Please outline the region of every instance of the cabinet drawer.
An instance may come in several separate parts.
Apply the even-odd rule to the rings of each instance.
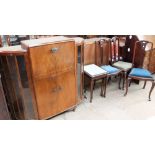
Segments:
[[[45,119],[58,114],[66,110],[71,107],[73,107],[76,103],[76,87],[75,72],[73,71],[69,72],[67,72],[58,76],[46,78],[46,79],[35,80],[34,84],[35,92],[36,92],[37,104],[39,116],[40,119]]]
[[[75,43],[74,41],[71,41],[67,42],[61,42],[52,44],[44,45],[36,47],[33,47],[29,49],[29,53],[31,64],[32,76],[37,77],[42,77],[50,75],[59,73],[60,72],[64,72],[68,70],[68,68],[74,68],[75,60]]]

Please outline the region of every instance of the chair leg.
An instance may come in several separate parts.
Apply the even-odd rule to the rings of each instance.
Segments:
[[[93,89],[94,91],[96,84],[96,80],[94,82]]]
[[[151,101],[151,94],[155,86],[155,82],[153,80],[152,85],[152,86],[149,93],[149,101]]]
[[[132,78],[129,83],[129,88],[131,86],[132,80]]]
[[[125,71],[124,73],[123,84],[122,90],[124,90],[124,86],[127,79],[127,72]]]
[[[104,79],[102,79],[101,88],[101,96],[103,97],[104,96],[103,93]]]
[[[91,79],[90,90],[90,102],[92,102],[93,97],[93,93],[94,81],[95,80]]]
[[[108,84],[111,80],[111,77],[107,77],[107,82]]]
[[[119,84],[118,86],[120,90],[121,88],[120,84],[121,85],[122,73],[119,75]]]
[[[129,79],[126,79],[126,91],[124,95],[125,97],[127,95],[128,91],[129,83],[131,80],[131,78],[127,78]]]
[[[143,89],[145,89],[147,81],[145,81],[144,84]]]
[[[104,78],[104,97],[106,97],[106,93],[107,83],[107,78]]]

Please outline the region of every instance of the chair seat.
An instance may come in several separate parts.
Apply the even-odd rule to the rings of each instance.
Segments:
[[[88,74],[89,76],[93,77],[97,77],[98,76],[107,74],[107,71],[106,71],[102,69],[96,65],[95,64],[92,64],[84,66],[84,72]]]
[[[102,69],[106,71],[108,72],[106,73],[114,74],[112,73],[116,73],[120,71],[118,68],[113,67],[109,65],[104,65],[100,67],[102,68]]]
[[[116,62],[112,65],[115,67],[125,70],[131,69],[132,67],[132,63],[131,63],[120,61]]]
[[[134,76],[148,78],[152,78],[152,76],[150,72],[148,70],[140,68],[133,68],[130,73],[129,76]]]

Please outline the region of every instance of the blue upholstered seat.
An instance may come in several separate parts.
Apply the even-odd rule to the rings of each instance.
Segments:
[[[131,75],[132,76],[142,77],[147,78],[152,78],[152,75],[151,74],[148,70],[140,68],[133,68],[130,73],[129,76]]]
[[[117,68],[113,67],[109,65],[103,65],[105,66],[101,66],[101,68],[111,74],[114,73],[116,73],[120,70]]]

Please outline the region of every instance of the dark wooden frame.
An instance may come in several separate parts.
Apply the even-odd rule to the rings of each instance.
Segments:
[[[137,77],[137,76],[128,75],[128,77],[126,83],[126,91],[124,95],[125,96],[126,96],[128,92],[128,88],[131,84],[131,80],[134,79],[135,80],[144,81],[144,84],[143,89],[145,89],[146,83],[147,81],[151,81],[152,83],[151,89],[150,90],[148,98],[150,102],[151,100],[151,94],[155,86],[155,80],[152,78]],[[143,47],[145,51],[146,46],[149,44],[151,44],[151,49],[150,49],[151,51],[153,47],[153,43],[148,41],[142,40],[140,41],[136,41],[134,49],[133,61],[133,65],[135,60],[136,49],[138,45],[139,44],[144,43]],[[142,64],[139,65],[141,65],[140,68],[142,68]]]

